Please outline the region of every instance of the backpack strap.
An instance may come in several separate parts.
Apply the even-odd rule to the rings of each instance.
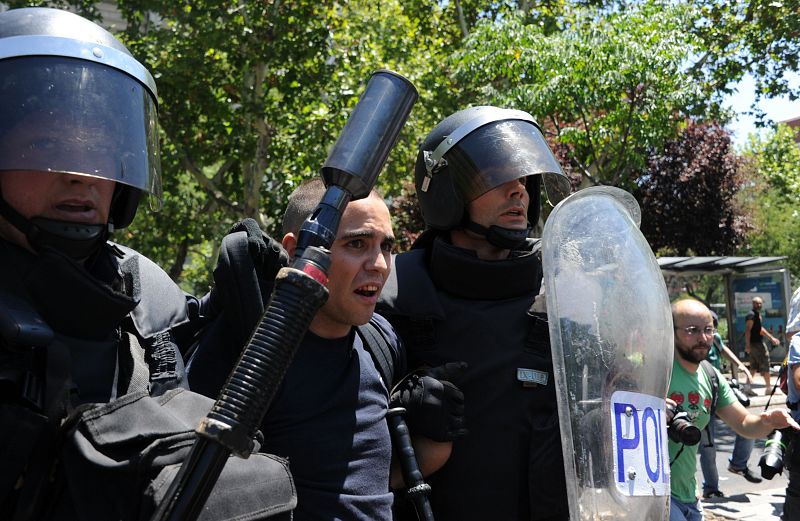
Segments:
[[[700,364],[709,379],[711,385],[712,393],[709,424],[705,427],[704,431],[707,442],[704,446],[707,447],[714,447],[714,441],[711,437],[711,433],[709,429],[709,425],[714,419],[716,412],[716,408],[718,396],[719,381],[717,375],[717,374],[712,365],[708,360],[702,360]]]
[[[716,372],[710,362],[706,360],[702,360],[700,364],[710,381],[712,390],[712,394],[710,414],[713,417],[716,413],[716,409],[718,397],[719,381]]]
[[[395,353],[391,348],[388,341],[379,327],[378,328],[371,318],[368,323],[356,327],[356,330],[362,341],[366,350],[370,355],[387,388],[387,391],[391,391],[392,387],[397,383],[395,378],[398,374],[402,376],[402,371],[396,372],[395,369],[400,365],[396,359]]]

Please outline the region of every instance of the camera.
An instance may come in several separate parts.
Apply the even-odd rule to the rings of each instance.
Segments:
[[[766,479],[771,480],[777,474],[782,474],[784,466],[784,455],[786,448],[786,441],[781,430],[774,430],[765,440],[764,450],[758,464],[761,469],[761,476]]]
[[[701,439],[701,430],[691,422],[687,413],[679,406],[674,407],[668,407],[668,416],[667,431],[669,439],[676,443],[681,443],[685,445],[696,445]]]
[[[750,407],[750,398],[740,389],[740,385],[737,380],[738,379],[733,378],[729,380],[729,385],[734,395],[741,405],[745,407]]]

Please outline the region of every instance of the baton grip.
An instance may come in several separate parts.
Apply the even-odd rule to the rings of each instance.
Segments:
[[[420,521],[434,521],[433,515],[428,497],[432,488],[425,481],[418,464],[408,428],[403,417],[406,409],[399,407],[388,410],[386,416],[394,447],[397,452],[404,481],[407,487],[406,495],[413,504]]]
[[[253,438],[275,394],[314,315],[326,300],[328,292],[323,283],[305,272],[293,267],[284,267],[278,273],[272,298],[265,313],[250,339],[235,369],[229,377],[212,409],[197,429],[198,434],[218,442],[240,457],[247,457],[253,450]]]
[[[193,446],[189,456],[170,486],[164,499],[150,521],[184,521],[198,518],[223,468],[229,452],[245,458],[254,450],[253,438],[275,394],[314,315],[327,299],[328,292],[320,278],[295,267],[287,267],[280,270],[277,276],[272,299],[233,371],[208,415],[202,420],[196,431],[199,437]]]

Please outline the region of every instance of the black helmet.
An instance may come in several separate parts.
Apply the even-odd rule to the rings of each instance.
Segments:
[[[50,8],[23,8],[0,13],[0,117],[0,171],[39,171],[85,175],[108,179],[117,183],[109,220],[115,229],[128,226],[134,217],[142,192],[149,192],[152,207],[160,206],[161,193],[157,119],[157,94],[154,80],[150,74],[111,33],[92,22],[72,13]],[[3,214],[18,228],[18,221]],[[45,231],[53,231],[52,226],[45,224]]]
[[[526,187],[530,197],[528,219],[531,224],[538,221],[540,174],[543,178],[548,199],[554,205],[570,193],[569,181],[547,145],[539,127],[530,114],[522,111],[486,106],[478,106],[456,112],[437,125],[428,135],[420,148],[415,167],[415,185],[423,217],[428,228],[446,231],[463,224],[467,203],[506,182],[528,176]]]

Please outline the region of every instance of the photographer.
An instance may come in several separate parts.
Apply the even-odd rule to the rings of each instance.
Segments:
[[[704,429],[709,422],[712,397],[712,384],[705,371],[699,370],[700,362],[707,357],[715,330],[711,313],[705,305],[696,300],[686,299],[674,303],[672,307],[674,331],[674,362],[668,396],[687,414],[683,417],[699,429]],[[670,514],[670,521],[700,521],[704,519],[702,508],[696,496],[696,456],[698,444],[691,445],[689,441],[674,442],[671,435],[669,446],[672,492]],[[758,414],[751,414],[736,400],[727,382],[715,368],[719,384],[716,414],[737,433],[747,438],[762,438],[773,430],[790,426],[800,430],[800,425],[784,410],[774,410]]]

